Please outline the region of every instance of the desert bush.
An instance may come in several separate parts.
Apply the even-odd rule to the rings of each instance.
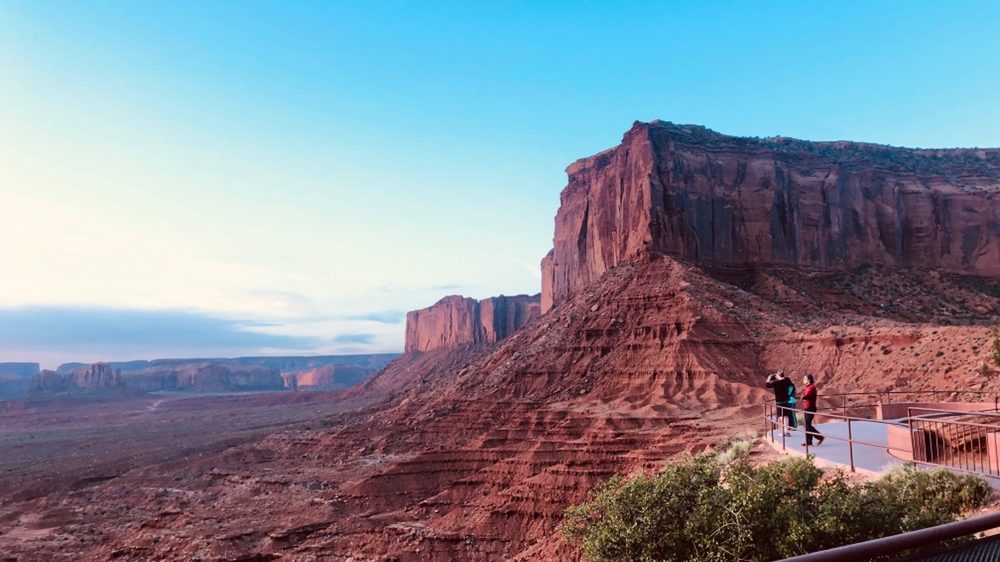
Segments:
[[[994,328],[991,332],[992,337],[991,348],[991,357],[994,364],[997,368],[1000,368],[1000,330]]]
[[[738,434],[725,438],[716,443],[714,450],[719,452],[717,459],[719,465],[726,466],[736,461],[746,457],[749,453],[757,437],[757,432],[753,430],[746,430]]]
[[[875,495],[880,496],[881,501],[898,505],[905,518],[902,522],[905,531],[945,523],[953,520],[955,514],[983,505],[989,498],[992,492],[990,485],[983,478],[970,474],[958,475],[945,469],[919,470],[912,465],[906,465],[890,472],[870,485]]]
[[[578,545],[588,562],[768,561],[903,532],[951,521],[963,511],[982,505],[990,496],[990,486],[980,477],[954,475],[944,470],[922,471],[909,467],[892,472],[873,483],[851,484],[841,472],[828,477],[808,459],[794,457],[754,468],[748,461],[737,440],[722,454],[701,454],[671,464],[657,474],[640,473],[627,478],[616,477],[596,487],[587,501],[567,509],[561,531],[570,542]]]

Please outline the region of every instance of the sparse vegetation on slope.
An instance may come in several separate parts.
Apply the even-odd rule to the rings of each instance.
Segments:
[[[701,454],[669,465],[657,474],[638,474],[626,479],[617,477],[597,487],[587,502],[568,508],[562,533],[581,548],[586,560],[594,562],[769,561],[950,522],[963,512],[985,504],[992,490],[981,477],[956,475],[945,470],[921,471],[911,467],[900,468],[873,482],[853,484],[840,472],[827,476],[809,460],[795,457],[754,468],[747,459],[747,447],[737,442],[721,453]]]
[[[991,357],[994,364],[997,368],[1000,368],[1000,329],[994,328],[991,333],[992,337],[991,348]]]

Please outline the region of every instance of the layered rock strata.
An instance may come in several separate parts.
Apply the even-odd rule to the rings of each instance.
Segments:
[[[540,313],[540,295],[501,296],[488,298],[480,301],[452,294],[442,299],[430,307],[407,313],[405,352],[428,351],[435,349],[453,349],[461,345],[494,343],[506,338]]]
[[[568,180],[555,221],[554,248],[543,260],[542,311],[564,300],[636,252],[653,250],[689,260],[707,268],[795,267],[803,271],[825,272],[844,271],[867,265],[927,268],[947,273],[992,277],[1000,276],[1000,149],[915,150],[854,142],[810,142],[785,138],[757,139],[721,135],[703,127],[655,121],[635,124],[624,136],[621,145],[574,163],[567,168]]]

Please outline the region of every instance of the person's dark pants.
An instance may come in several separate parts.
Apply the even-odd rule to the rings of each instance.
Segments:
[[[819,431],[814,427],[813,422],[815,415],[815,410],[808,410],[804,413],[806,436],[806,444],[812,445],[814,436],[822,442],[823,438]]]
[[[786,420],[786,426],[789,428],[793,428],[797,427],[795,412],[792,406],[786,402],[776,402],[777,411],[776,422],[781,416],[785,416]]]

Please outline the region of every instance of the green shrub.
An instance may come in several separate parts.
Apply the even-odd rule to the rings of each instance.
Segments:
[[[983,505],[989,498],[992,491],[990,486],[983,478],[972,475],[957,475],[945,469],[919,470],[912,465],[906,465],[890,472],[870,485],[874,494],[879,495],[882,502],[898,504],[905,517],[902,523],[905,531],[945,523],[953,520],[955,514]]]
[[[676,514],[691,514],[708,502],[708,494],[719,488],[719,472],[714,457],[701,456],[684,462],[670,465],[657,475],[639,474],[627,480],[618,477],[598,486],[590,501],[567,509],[565,531],[571,537],[581,542],[584,551],[591,560],[626,560],[640,562],[660,560],[662,551],[676,552],[683,560],[696,554],[687,540],[689,534],[685,528],[689,522]]]
[[[990,332],[993,338],[991,344],[991,355],[994,365],[998,368],[1000,368],[1000,330],[995,328]]]
[[[768,561],[858,542],[951,521],[961,512],[984,504],[990,495],[990,486],[980,477],[955,475],[944,470],[922,471],[909,467],[894,471],[874,483],[851,484],[841,472],[826,478],[810,459],[790,458],[759,467],[751,466],[739,441],[720,455],[702,454],[670,464],[658,474],[639,473],[629,478],[616,477],[596,487],[587,502],[567,509],[561,532],[592,562]],[[720,457],[735,457],[725,465]]]
[[[757,436],[757,432],[753,430],[746,430],[738,434],[724,439],[715,444],[714,449],[717,451],[721,451],[717,457],[718,464],[725,466],[731,464],[735,461],[746,457],[749,453]]]

